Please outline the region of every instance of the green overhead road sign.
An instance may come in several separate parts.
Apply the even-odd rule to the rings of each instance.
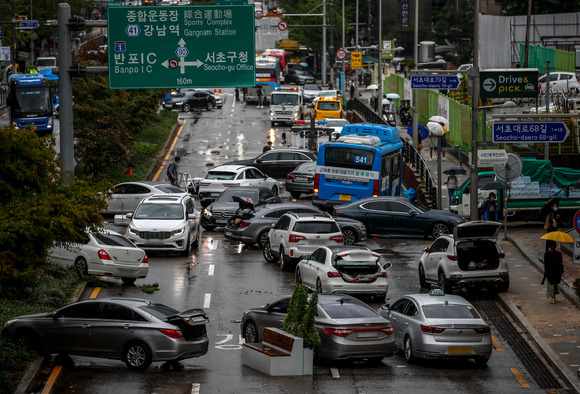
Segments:
[[[480,72],[480,98],[484,99],[491,98],[537,98],[539,93],[538,88],[538,69],[482,69]]]
[[[255,56],[254,5],[234,5],[232,6],[173,6],[147,7],[131,6],[113,7],[108,10],[108,27],[109,85],[111,89],[172,88],[201,87],[230,87],[255,85]]]

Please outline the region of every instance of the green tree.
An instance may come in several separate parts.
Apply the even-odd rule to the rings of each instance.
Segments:
[[[566,1],[558,0],[532,0],[532,14],[546,14],[567,13],[578,12],[580,9],[580,4],[578,0],[570,0]],[[506,15],[527,15],[528,3],[527,1],[517,0],[495,0],[495,3],[502,8],[502,13]]]
[[[321,343],[321,340],[315,327],[315,318],[317,314],[318,292],[314,291],[307,306],[305,315],[303,317],[299,333],[299,336],[304,339],[304,347],[313,348]]]
[[[455,44],[455,49],[442,54],[446,61],[450,61],[457,65],[469,63],[472,59],[474,27],[473,29],[474,13],[474,0],[467,0],[461,3],[460,8],[455,8],[459,5],[453,0],[439,0],[434,2],[433,18],[434,22],[433,26],[434,40],[440,45],[448,44]]]
[[[57,155],[54,150],[54,140],[48,137],[40,138],[32,131],[5,127],[0,129],[0,220],[0,296],[15,298],[26,291],[36,280],[46,262],[46,250],[56,242],[80,240],[80,234],[88,227],[93,227],[102,224],[102,217],[99,213],[106,205],[107,191],[111,185],[103,184],[91,184],[77,180],[70,186],[63,186]]]
[[[290,302],[287,314],[283,323],[283,330],[294,335],[299,336],[302,319],[305,313],[308,302],[308,291],[302,284],[297,284],[294,289]]]

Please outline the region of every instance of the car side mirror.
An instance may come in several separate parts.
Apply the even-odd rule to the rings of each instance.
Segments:
[[[188,220],[189,219],[191,220],[196,219],[196,215],[194,214],[188,214],[187,218],[188,216]]]
[[[131,212],[127,213],[125,215],[126,218],[131,219],[133,217],[133,213]]]
[[[265,179],[269,178],[268,177],[268,175],[264,174],[263,177]]]
[[[262,163],[262,159],[261,158],[257,158],[259,159],[256,159],[256,163]]]
[[[424,252],[429,253],[431,252],[431,249],[428,245],[426,248],[425,246]]]
[[[385,264],[384,263],[383,268],[385,270],[387,270],[392,267],[392,263],[390,262],[389,262]]]
[[[61,317],[60,313],[56,312],[54,312],[51,317],[55,320],[56,320]]]
[[[414,210],[409,210],[408,214],[412,216],[416,216],[417,214],[418,213]]]

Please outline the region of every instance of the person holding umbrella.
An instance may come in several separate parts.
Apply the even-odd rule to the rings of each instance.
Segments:
[[[556,249],[557,245],[555,241],[549,239],[546,244],[548,248],[544,255],[544,275],[541,284],[544,284],[545,280],[548,279],[547,288],[547,298],[551,298],[551,304],[555,304],[556,300],[556,294],[559,294],[558,285],[560,282],[564,271],[563,264],[562,255],[560,251]]]
[[[560,216],[557,211],[558,211],[558,201],[553,201],[550,206],[549,211],[546,217],[544,225],[544,229],[548,233],[555,231],[560,231],[561,227],[560,222]],[[550,241],[546,241],[546,253],[548,250]]]
[[[447,185],[447,186],[449,197],[449,205],[451,208],[452,202],[452,196],[455,190],[458,185],[458,180],[454,170],[453,169],[449,171],[449,175],[446,181],[443,183]]]
[[[488,220],[498,221],[498,215],[499,205],[496,199],[496,193],[490,192],[488,198],[484,200],[481,206],[484,210],[484,214],[483,219]]]

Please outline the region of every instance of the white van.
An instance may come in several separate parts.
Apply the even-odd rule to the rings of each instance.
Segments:
[[[36,66],[36,70],[39,71],[49,68],[50,69],[57,67],[57,61],[56,57],[38,57],[37,59]]]

